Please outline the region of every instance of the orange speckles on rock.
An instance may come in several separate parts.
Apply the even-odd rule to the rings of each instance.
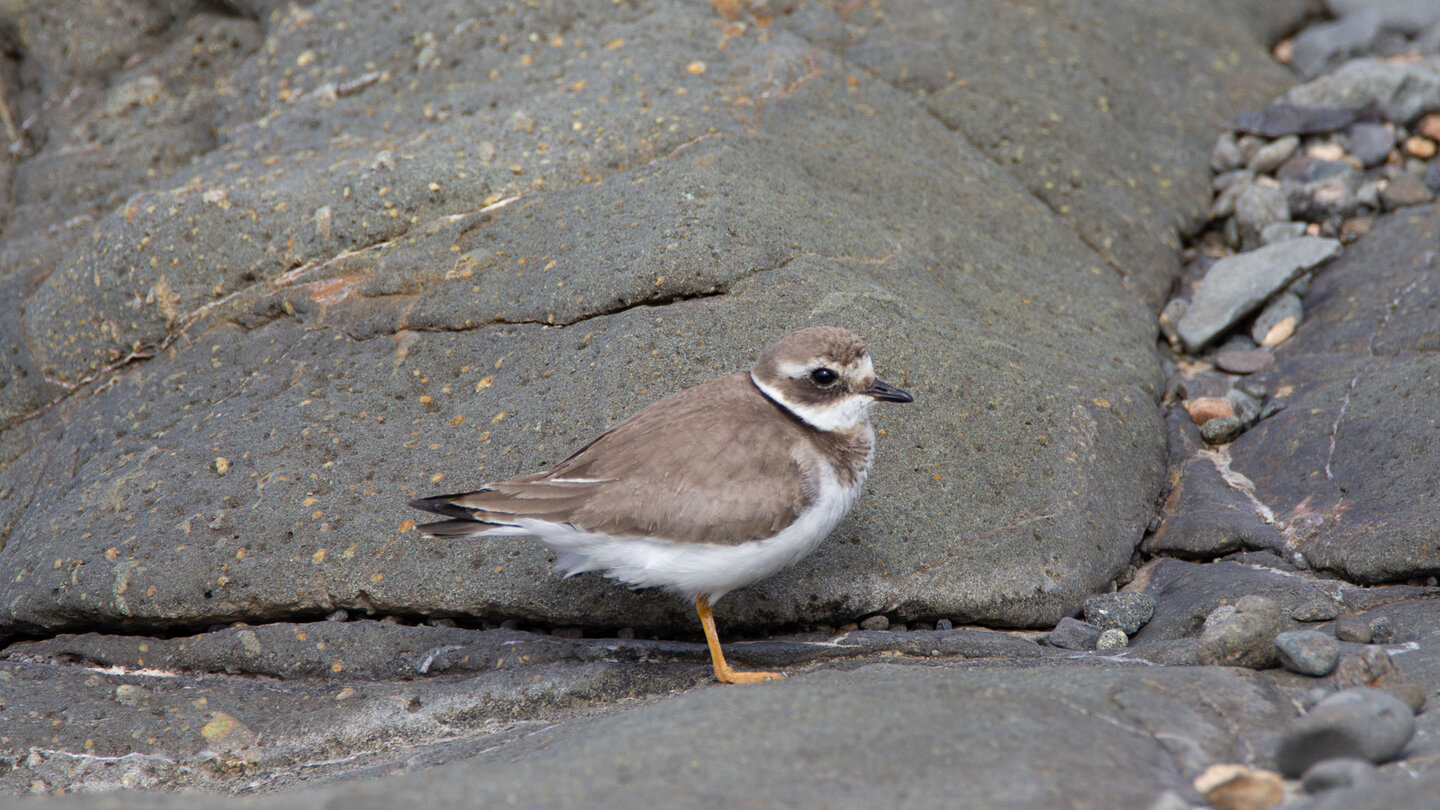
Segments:
[[[430,404],[432,401],[432,397],[429,395],[423,395],[419,397],[419,402],[422,404]]]
[[[508,414],[504,411],[499,411],[491,420],[491,425],[497,424],[502,421],[506,418]]]
[[[317,549],[313,554],[311,558],[314,563],[318,564],[323,563],[326,557],[327,553],[326,549]]]
[[[237,550],[235,554],[236,559],[243,559],[246,555],[246,550],[242,548]]]
[[[1092,398],[1092,402],[1097,406],[1103,408],[1110,408],[1111,404],[1105,399],[1096,397],[1097,398]]]
[[[342,554],[342,559],[349,559],[353,557],[358,548],[358,544],[351,544]]]
[[[457,427],[462,424],[465,420],[464,414],[455,416],[449,423],[449,426],[453,427]]]
[[[225,457],[221,456],[217,456],[213,463],[213,468],[218,475],[223,476],[227,473],[231,465],[229,460]]]
[[[604,49],[608,51],[613,51],[622,48],[625,44],[625,40],[622,38],[615,38],[604,45]]]
[[[374,583],[378,583],[382,581],[384,577],[383,573],[376,572],[370,575],[370,580]]]
[[[120,553],[119,548],[111,547],[105,551],[105,556],[110,559],[114,559],[118,557]]]
[[[400,533],[404,533],[414,529],[416,525],[415,521],[407,519],[400,525],[399,530]]]
[[[703,75],[707,70],[706,63],[700,60],[694,60],[686,66],[686,71],[693,75]]]
[[[475,386],[476,393],[493,385],[494,380],[492,376],[486,376],[477,382]]]
[[[318,520],[323,517],[323,510],[315,510],[311,515],[312,519]]]
[[[443,473],[436,473],[429,478],[431,483],[437,483],[445,478]]]
[[[337,661],[332,664],[331,667],[332,672],[337,673],[337,674],[343,671],[344,667],[343,663]]]

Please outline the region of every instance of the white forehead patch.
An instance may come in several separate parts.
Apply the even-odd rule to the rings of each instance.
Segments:
[[[782,360],[775,365],[779,376],[800,379],[808,376],[810,372],[820,367],[836,367],[836,364],[822,357],[816,357],[805,363],[796,363]],[[839,374],[854,379],[866,379],[874,377],[873,362],[868,353],[846,365],[838,368]]]

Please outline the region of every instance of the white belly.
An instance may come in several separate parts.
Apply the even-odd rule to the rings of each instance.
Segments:
[[[802,559],[830,534],[851,508],[865,481],[862,473],[851,487],[843,487],[829,474],[820,479],[816,499],[794,522],[770,538],[731,545],[669,542],[658,538],[622,538],[581,531],[570,525],[532,519],[518,519],[515,526],[489,530],[484,535],[528,535],[560,553],[553,567],[569,576],[590,571],[600,571],[609,577],[636,587],[664,587],[690,598],[703,593],[713,602],[730,591],[754,583]]]

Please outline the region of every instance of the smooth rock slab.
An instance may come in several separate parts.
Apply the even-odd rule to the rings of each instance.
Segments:
[[[1224,258],[1214,264],[1207,273],[1184,316],[1180,320],[1177,331],[1188,351],[1195,352],[1203,347],[1305,272],[1339,255],[1342,247],[1338,240],[1315,237],[1303,237],[1270,244],[1255,250]]]
[[[1298,778],[1314,763],[1339,757],[1353,757],[1380,764],[1394,757],[1410,739],[1415,729],[1415,720],[1409,707],[1385,691],[1361,687],[1339,692],[1324,700],[1282,732],[1277,757],[1278,767],[1287,778]]]
[[[1276,659],[1275,639],[1283,627],[1283,618],[1280,607],[1273,599],[1254,595],[1242,597],[1234,606],[1220,606],[1206,621],[1201,634],[1198,654],[1201,665],[1242,666],[1261,669],[1274,665]]]

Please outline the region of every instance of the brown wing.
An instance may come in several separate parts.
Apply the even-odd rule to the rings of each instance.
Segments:
[[[682,391],[635,414],[547,472],[490,484],[475,492],[416,501],[413,505],[454,519],[421,527],[434,535],[475,534],[522,517],[572,524],[580,529],[624,536],[658,536],[680,542],[732,544],[771,536],[791,523],[816,495],[792,450],[804,438],[805,429],[759,393],[743,372]]]

